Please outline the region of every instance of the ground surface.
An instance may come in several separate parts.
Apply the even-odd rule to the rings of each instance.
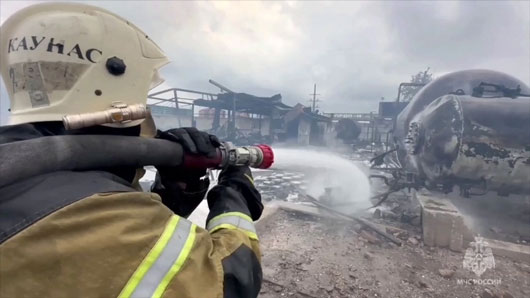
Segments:
[[[457,280],[476,278],[473,273],[462,267],[463,253],[457,253],[444,249],[432,249],[423,247],[416,229],[412,227],[399,236],[406,239],[401,248],[360,230],[359,224],[333,219],[313,216],[279,209],[257,225],[261,241],[264,282],[259,297],[265,298],[280,297],[453,297],[530,297],[530,262],[519,264],[507,259],[499,257],[495,258],[495,268],[487,270],[480,279],[501,279],[501,285],[459,285]]]

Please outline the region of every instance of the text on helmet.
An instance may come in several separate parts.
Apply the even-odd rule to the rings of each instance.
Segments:
[[[87,60],[93,63],[97,63],[96,58],[102,55],[102,51],[95,48],[91,48],[85,51],[82,50],[79,44],[76,44],[72,47],[66,49],[70,49],[67,53],[65,50],[65,43],[63,40],[56,42],[53,37],[47,39],[45,36],[32,36],[31,37],[13,38],[9,40],[8,47],[8,53],[24,50],[25,51],[32,51],[38,48],[45,48],[47,52],[76,57],[82,60]]]

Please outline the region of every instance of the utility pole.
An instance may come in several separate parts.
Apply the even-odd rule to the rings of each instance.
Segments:
[[[312,100],[309,101],[312,101],[312,112],[315,112],[316,108],[316,102],[319,101],[316,97],[317,95],[321,95],[316,93],[316,82],[314,85],[314,91],[311,95],[313,96]]]

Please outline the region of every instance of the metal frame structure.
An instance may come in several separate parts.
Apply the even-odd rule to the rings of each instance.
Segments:
[[[214,109],[214,116],[211,129],[212,133],[222,136],[224,134],[226,139],[234,142],[240,138],[244,139],[248,137],[245,133],[238,129],[236,125],[237,113],[247,113],[249,118],[258,119],[258,124],[259,136],[251,136],[254,138],[260,138],[268,135],[271,139],[278,133],[279,127],[279,123],[288,112],[294,108],[282,103],[280,94],[269,97],[260,97],[244,93],[235,92],[221,84],[213,80],[209,80],[210,83],[220,89],[220,93],[216,94],[188,89],[174,88],[159,91],[148,95],[148,100],[153,101],[147,106],[164,106],[173,108],[180,110],[182,105],[191,106],[191,116],[192,126],[196,128],[195,106],[205,107]],[[317,121],[330,121],[330,119],[321,115],[310,113],[308,116]],[[266,118],[270,119],[268,134],[262,132],[262,120]],[[226,110],[228,119],[227,123],[221,127],[221,110]],[[190,99],[190,95],[182,96],[182,92],[198,96]],[[178,125],[182,127],[180,116],[178,119]]]
[[[396,102],[400,102],[400,100],[403,86],[404,87],[422,87],[426,85],[425,83],[419,83],[401,82],[398,88],[398,95],[396,101]]]
[[[207,107],[215,109],[212,130],[216,133],[221,127],[221,110],[226,110],[228,118],[227,135],[228,139],[235,139],[239,133],[236,124],[236,117],[238,112],[248,113],[250,117],[259,119],[259,130],[261,131],[263,116],[269,117],[272,123],[273,116],[283,110],[287,111],[293,108],[286,105],[281,102],[281,95],[277,95],[270,97],[259,97],[243,93],[239,93],[235,92],[215,81],[209,80],[210,83],[220,89],[220,93],[216,94],[188,89],[178,88],[172,88],[156,92],[148,95],[148,99],[156,101],[147,105],[150,106],[168,106],[180,110],[182,105],[191,106],[192,122],[192,126],[196,128],[195,111],[195,106]],[[199,95],[195,98],[185,97],[180,94],[185,93]],[[270,135],[272,135],[272,125],[270,125]],[[180,118],[178,118],[179,126],[181,126]],[[252,117],[256,115],[260,117]]]
[[[196,94],[200,95],[202,100],[208,100],[212,101],[217,99],[217,94],[209,93],[205,92],[179,88],[172,88],[160,91],[148,95],[148,99],[158,100],[154,103],[148,104],[148,106],[154,106],[159,105],[163,103],[173,103],[178,111],[180,108],[179,104],[187,105],[191,105],[191,115],[192,127],[196,127],[195,116],[195,102],[197,98],[178,97],[178,93],[181,92]],[[158,97],[161,95],[168,94],[172,94],[172,98],[168,98]],[[181,126],[180,118],[178,118],[179,126]]]

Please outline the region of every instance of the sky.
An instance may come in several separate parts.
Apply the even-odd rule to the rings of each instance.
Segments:
[[[149,35],[166,53],[172,62],[160,71],[167,81],[158,88],[175,87],[215,93],[220,90],[207,82],[210,78],[237,92],[244,92],[260,96],[271,96],[280,92],[285,103],[293,105],[299,102],[308,105],[315,82],[320,95],[319,110],[326,112],[364,112],[377,111],[378,103],[383,96],[387,100],[395,99],[399,82],[410,81],[410,76],[429,67],[436,77],[454,71],[479,68],[504,71],[530,84],[530,1],[468,1],[462,2],[440,1],[392,1],[378,2],[344,1],[225,2],[159,1],[79,1],[106,8],[134,23]],[[4,22],[14,12],[37,1],[2,1],[0,3],[0,22]],[[3,83],[0,92],[0,122],[4,124],[8,105]]]

